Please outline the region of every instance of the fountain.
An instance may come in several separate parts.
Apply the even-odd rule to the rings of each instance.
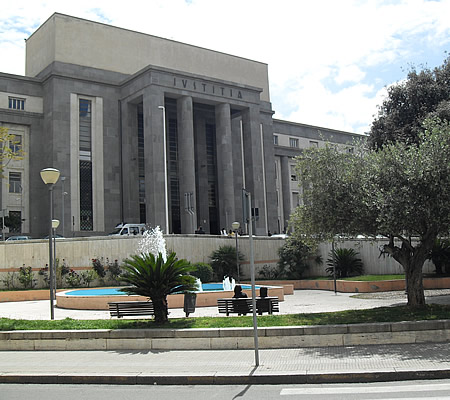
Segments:
[[[137,250],[137,254],[145,254],[152,253],[156,258],[160,252],[165,262],[167,259],[166,242],[162,232],[159,226],[157,226],[152,229],[148,229],[143,233],[143,237],[139,242]]]
[[[204,291],[203,289],[203,285],[200,279],[201,278],[196,278],[196,282],[197,290],[198,292],[202,292]]]
[[[223,290],[226,291],[233,291],[235,286],[235,279],[231,277],[225,276],[223,282]]]

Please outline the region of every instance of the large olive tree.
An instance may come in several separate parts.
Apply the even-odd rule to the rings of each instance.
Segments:
[[[291,218],[291,225],[297,234],[316,240],[331,239],[335,234],[351,235],[360,234],[385,236],[389,240],[382,249],[402,265],[405,271],[407,282],[408,306],[419,306],[425,304],[422,276],[422,268],[438,236],[448,234],[450,225],[450,128],[448,122],[434,118],[427,121],[415,144],[409,144],[399,141],[384,145],[376,150],[359,148],[354,154],[328,144],[324,149],[309,149],[299,158],[297,163],[298,175],[302,178],[304,190],[304,205],[297,208]]]

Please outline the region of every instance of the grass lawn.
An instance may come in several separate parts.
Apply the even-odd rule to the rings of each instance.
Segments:
[[[450,319],[450,306],[430,304],[423,308],[413,309],[406,306],[390,307],[385,307],[363,310],[350,310],[338,312],[258,316],[258,327],[346,324],[389,322]],[[203,317],[170,319],[168,324],[157,324],[152,320],[143,319],[135,320],[112,319],[108,320],[76,320],[68,318],[61,320],[19,320],[0,318],[0,331],[17,330],[70,330],[93,329],[151,329],[155,328],[162,329],[205,328],[252,327],[252,316],[242,316],[240,317]]]

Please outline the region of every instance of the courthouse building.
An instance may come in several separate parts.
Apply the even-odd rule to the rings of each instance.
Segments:
[[[152,226],[158,225],[167,233],[192,233],[201,225],[206,233],[217,234],[224,228],[229,230],[233,221],[242,222],[242,188],[251,192],[255,234],[261,235],[286,229],[290,212],[302,199],[292,160],[304,147],[319,146],[326,140],[342,144],[351,143],[356,134],[273,119],[270,97],[267,64],[112,26],[55,13],[26,40],[26,76],[0,73],[0,126],[7,127],[25,153],[23,160],[10,162],[4,171],[0,188],[2,208],[22,222],[10,228],[9,235],[19,231],[40,238],[47,233],[48,209],[48,191],[40,177],[40,169],[51,167],[61,170],[61,177],[54,189],[54,217],[61,222],[57,232],[67,237],[106,234],[120,221],[146,223]]]

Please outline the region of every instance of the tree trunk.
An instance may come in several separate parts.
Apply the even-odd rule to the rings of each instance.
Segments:
[[[422,240],[416,247],[412,246],[411,241],[403,239],[401,247],[398,247],[394,245],[393,237],[391,237],[389,244],[384,246],[385,252],[392,255],[394,259],[402,265],[405,271],[407,297],[408,301],[407,305],[411,307],[421,307],[425,305],[425,300],[423,284],[422,269],[433,243],[431,239]]]
[[[423,264],[420,260],[415,260],[414,258],[410,260],[409,265],[404,265],[405,270],[406,282],[407,297],[408,301],[407,305],[411,307],[420,307],[425,305],[425,298],[424,293],[422,272]]]
[[[155,317],[155,322],[158,323],[163,323],[168,322],[168,309],[167,302],[165,297],[152,297],[151,299],[153,304]]]

